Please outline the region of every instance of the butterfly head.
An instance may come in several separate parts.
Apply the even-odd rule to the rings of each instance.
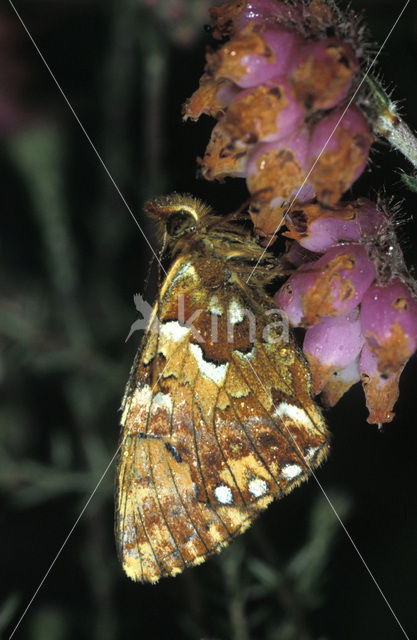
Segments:
[[[277,276],[277,264],[270,254],[260,247],[255,239],[245,227],[239,223],[237,212],[224,216],[215,215],[210,207],[194,196],[174,193],[169,195],[156,198],[147,202],[144,207],[147,214],[156,221],[158,234],[162,247],[162,254],[167,248],[172,256],[191,251],[197,253],[200,257],[205,255],[211,259],[217,259],[227,263],[242,273],[252,273],[254,265],[258,265],[255,274],[251,276],[251,286],[256,287],[265,283]]]
[[[188,233],[195,233],[205,226],[205,222],[210,215],[210,208],[198,199],[190,195],[183,195],[175,193],[166,196],[162,196],[149,201],[145,205],[145,210],[149,216],[157,220],[159,230],[168,243],[174,242]]]

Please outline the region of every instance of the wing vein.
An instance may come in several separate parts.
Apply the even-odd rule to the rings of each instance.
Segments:
[[[199,531],[185,503],[182,498],[176,481],[172,469],[170,462],[168,454],[166,457],[169,470],[176,492],[184,510],[188,517],[198,537],[206,549],[207,553],[209,553],[209,548],[199,532]]]
[[[154,474],[149,440],[147,438],[147,444],[149,463],[150,474],[153,488],[155,492],[155,496],[159,507],[160,512],[170,535],[181,558],[184,568],[186,564],[180,548],[174,536],[166,515],[163,509],[162,504],[160,498],[158,494],[158,488],[156,483]]]
[[[215,418],[217,409],[218,411],[217,402],[221,391],[220,387],[216,399],[213,412],[213,430],[214,436],[222,457],[227,468],[241,498],[243,505],[247,508],[247,503],[236,480],[235,476],[230,466],[224,453],[223,449],[220,444],[217,431]]]

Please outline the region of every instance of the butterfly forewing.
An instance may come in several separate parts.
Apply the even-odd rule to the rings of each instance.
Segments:
[[[264,315],[259,292],[248,287],[234,263],[226,264],[213,250],[213,239],[207,231],[206,241],[184,243],[166,278],[155,311],[159,319],[159,330],[147,332],[123,400],[122,437],[119,459],[116,518],[116,535],[120,558],[126,573],[135,580],[154,582],[164,575],[175,575],[186,567],[201,563],[209,554],[218,551],[249,526],[253,519],[275,498],[285,494],[305,479],[327,454],[328,432],[310,394],[310,378],[303,359],[292,340],[266,342],[263,333],[269,319]]]

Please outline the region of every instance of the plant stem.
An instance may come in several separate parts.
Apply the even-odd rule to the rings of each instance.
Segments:
[[[373,101],[373,106],[376,107],[376,117],[373,118],[372,125],[375,133],[387,139],[391,145],[401,152],[416,169],[417,167],[417,138],[410,128],[399,115],[396,107],[396,103],[389,98],[381,86],[372,78],[368,75],[367,83],[371,90]]]

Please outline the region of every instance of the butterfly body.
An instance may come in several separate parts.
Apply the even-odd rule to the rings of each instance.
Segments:
[[[257,515],[274,499],[284,495],[307,478],[311,469],[317,466],[328,451],[329,436],[320,413],[311,398],[309,373],[304,360],[291,338],[269,310],[271,304],[261,284],[272,280],[274,261],[269,255],[262,260],[250,285],[247,279],[262,251],[246,231],[229,222],[211,215],[205,206],[190,198],[176,196],[177,200],[160,199],[147,206],[169,233],[174,261],[161,288],[154,311],[158,319],[158,331],[149,331],[135,360],[122,404],[122,430],[116,496],[116,538],[120,557],[127,575],[136,580],[155,583],[163,575],[176,575],[186,567],[201,563],[212,553],[217,552],[248,527]]]

